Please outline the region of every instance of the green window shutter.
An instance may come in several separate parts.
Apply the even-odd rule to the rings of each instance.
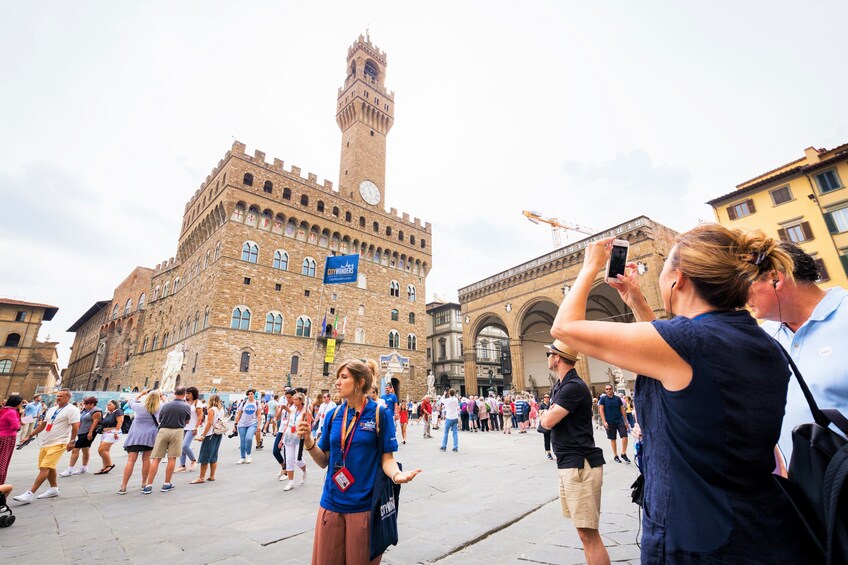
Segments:
[[[848,275],[848,255],[841,255],[840,258],[844,272]]]
[[[829,233],[833,234],[838,233],[838,229],[834,220],[831,213],[825,213],[823,216]]]

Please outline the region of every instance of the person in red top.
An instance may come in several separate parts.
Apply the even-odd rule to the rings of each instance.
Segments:
[[[0,484],[5,484],[7,472],[14,449],[18,432],[21,427],[22,398],[18,395],[10,395],[3,406],[0,406]]]
[[[425,395],[421,402],[420,409],[421,419],[423,419],[424,427],[423,438],[431,438],[430,429],[430,425],[432,410],[432,408],[429,397]]]

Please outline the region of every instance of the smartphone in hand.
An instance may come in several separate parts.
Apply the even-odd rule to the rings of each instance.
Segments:
[[[624,275],[629,249],[629,243],[627,240],[615,239],[612,243],[611,253],[606,265],[605,274],[605,281],[608,283],[617,279],[617,275]]]

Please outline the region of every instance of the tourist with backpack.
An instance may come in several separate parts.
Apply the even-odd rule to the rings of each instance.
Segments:
[[[192,480],[190,484],[201,484],[207,481],[215,481],[219,449],[222,437],[227,431],[227,425],[229,418],[219,397],[216,393],[210,397],[207,406],[207,414],[204,427],[197,439],[201,444],[198,460],[200,464],[200,472],[198,478]],[[210,476],[206,478],[207,468]]]

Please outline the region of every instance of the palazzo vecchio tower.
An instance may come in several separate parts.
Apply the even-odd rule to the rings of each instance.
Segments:
[[[385,210],[387,137],[394,120],[394,93],[385,88],[387,57],[367,36],[360,36],[348,49],[344,82],[338,91],[336,120],[341,130],[341,154],[338,187],[279,159],[268,159],[262,150],[247,155],[245,144],[236,141],[186,204],[175,256],[138,276],[149,276],[150,283],[118,286],[110,304],[99,301],[71,327],[77,334],[65,382],[77,390],[92,389],[107,381],[109,390],[153,386],[162,379],[166,361],[179,362],[179,384],[197,386],[201,391],[242,392],[249,387],[280,392],[287,382],[304,387],[312,374],[313,390],[332,389],[337,364],[347,358],[372,358],[382,362],[382,373],[391,372],[401,398],[422,396],[426,389],[425,280],[432,263],[430,224],[393,209]],[[359,282],[321,287],[326,256],[359,254]],[[335,336],[337,343],[335,359],[325,365],[326,339]]]

